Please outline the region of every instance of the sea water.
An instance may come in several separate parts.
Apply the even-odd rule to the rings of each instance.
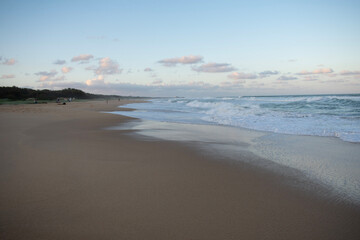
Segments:
[[[327,95],[305,96],[273,96],[198,98],[157,98],[145,103],[139,103],[129,104],[123,107],[135,109],[132,111],[120,111],[112,113],[143,119],[130,128],[138,131],[142,135],[177,141],[202,142],[217,153],[236,159],[247,159],[240,157],[244,151],[249,151],[274,163],[298,171],[307,178],[327,186],[339,198],[360,204],[360,94],[355,95]]]
[[[209,98],[164,98],[151,100],[151,103],[137,103],[126,106],[137,110],[128,112],[122,114],[132,117],[150,120],[169,122],[204,124],[212,124],[247,128],[249,129],[297,135],[306,135],[336,137],[348,142],[360,142],[360,94],[355,94],[351,95],[328,95],[294,96],[225,97]]]

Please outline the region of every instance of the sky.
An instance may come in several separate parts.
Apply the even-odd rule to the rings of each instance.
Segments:
[[[78,88],[90,93],[115,94],[129,96],[169,97],[176,96],[194,97],[260,95],[323,94],[360,93],[360,0],[331,0],[273,1],[261,0],[243,1],[239,0],[203,1],[142,1],[138,0],[98,1],[66,1],[33,1],[0,0],[0,86],[13,86],[46,89]]]

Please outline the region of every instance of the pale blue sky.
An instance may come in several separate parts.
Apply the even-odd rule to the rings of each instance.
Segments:
[[[13,86],[56,89],[68,87],[76,87],[91,92],[154,96],[210,96],[233,95],[338,93],[360,93],[360,1],[315,1],[133,1],[11,1],[1,0],[0,5],[0,86]],[[89,56],[89,62],[71,61],[75,56]],[[64,65],[53,64],[57,60],[66,60]],[[152,71],[143,71],[148,67]]]

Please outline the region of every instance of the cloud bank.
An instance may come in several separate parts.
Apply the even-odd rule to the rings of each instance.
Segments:
[[[102,94],[104,93],[109,94],[114,94],[126,96],[161,96],[165,97],[170,96],[183,96],[185,92],[187,95],[204,96],[208,95],[210,92],[212,95],[220,93],[219,92],[220,89],[224,95],[229,91],[233,91],[234,87],[226,89],[221,88],[218,86],[212,85],[202,82],[192,82],[185,84],[165,84],[160,80],[155,80],[152,84],[146,85],[127,83],[112,83],[106,82],[102,76],[97,76],[96,78],[90,79],[85,82],[41,82],[40,87],[43,88],[53,89],[74,88],[81,89],[87,92],[97,93]]]

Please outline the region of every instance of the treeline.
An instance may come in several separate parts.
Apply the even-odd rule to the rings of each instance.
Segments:
[[[115,95],[103,95],[87,93],[81,90],[77,89],[69,88],[61,90],[37,90],[26,88],[21,88],[13,86],[14,87],[0,87],[0,99],[19,100],[25,100],[30,98],[34,98],[38,100],[54,100],[58,98],[67,98],[86,99],[107,98],[116,97],[120,97]]]

